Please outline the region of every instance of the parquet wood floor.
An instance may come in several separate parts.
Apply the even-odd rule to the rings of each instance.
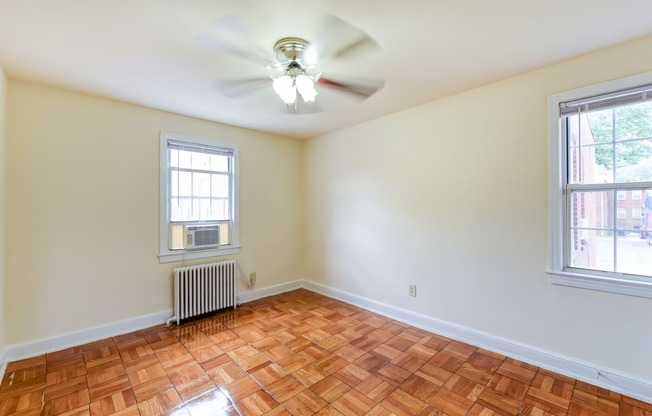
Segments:
[[[484,350],[409,326],[303,289],[245,304],[236,311],[226,311],[172,328],[154,327],[9,364],[0,387],[0,415],[123,415],[155,415],[198,416],[202,415],[333,416],[343,415],[456,416],[530,415],[535,416],[652,416],[652,405]]]

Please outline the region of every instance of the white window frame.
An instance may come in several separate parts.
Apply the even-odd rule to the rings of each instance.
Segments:
[[[631,214],[633,219],[639,219],[639,221],[642,217],[642,208],[632,208],[631,210]]]
[[[239,148],[236,144],[219,142],[214,140],[186,136],[168,132],[160,132],[160,229],[159,233],[160,247],[159,260],[163,263],[222,256],[237,254],[240,250],[239,235]],[[233,150],[232,176],[231,184],[232,190],[232,197],[230,203],[232,222],[232,227],[230,231],[231,243],[227,246],[212,247],[204,249],[182,250],[169,250],[169,214],[168,151],[168,141],[172,141],[226,148]]]
[[[625,201],[627,198],[627,192],[625,191],[617,191],[617,200],[621,201]]]
[[[560,103],[576,100],[622,90],[652,83],[652,71],[642,74],[576,89],[551,95],[548,99],[549,174],[548,207],[549,223],[548,236],[548,267],[546,271],[552,284],[583,288],[621,294],[652,298],[652,284],[648,281],[638,280],[622,273],[589,270],[566,267],[564,254],[566,233],[564,198],[564,173],[565,167],[563,143],[561,132],[562,126],[560,114]]]
[[[632,200],[642,200],[642,197],[643,191],[639,190],[632,190],[631,192]]]

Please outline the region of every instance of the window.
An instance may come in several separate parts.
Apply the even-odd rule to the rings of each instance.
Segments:
[[[550,146],[549,215],[549,275],[552,283],[647,297],[652,297],[652,254],[647,243],[647,230],[652,230],[652,223],[639,201],[652,193],[652,115],[652,72],[641,75],[554,95],[549,98],[549,142]]]
[[[238,150],[236,146],[162,132],[160,144],[161,151],[161,182],[160,255],[161,262],[167,262],[224,255],[236,253],[239,248],[237,214],[237,182]]]

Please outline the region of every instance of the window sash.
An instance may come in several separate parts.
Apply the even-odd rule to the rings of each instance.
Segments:
[[[216,142],[211,139],[189,137],[162,131],[160,135],[160,208],[159,222],[160,226],[159,257],[162,263],[236,254],[240,251],[239,232],[238,193],[239,148],[237,144]],[[200,220],[193,216],[174,217],[177,221],[171,221],[172,215],[171,203],[174,199],[170,188],[177,185],[170,178],[178,172],[191,172],[200,174],[202,183],[189,184],[184,182],[183,194],[189,194],[193,198],[197,208],[204,210],[205,215],[215,215],[216,219]],[[178,235],[172,236],[173,227],[185,226],[195,224],[222,224],[221,233],[221,244],[217,246],[208,246],[191,250],[178,249]],[[202,153],[201,161],[197,163],[188,164],[184,163],[182,167],[176,166],[172,159],[175,151]],[[215,165],[211,162],[205,165],[204,159],[207,155],[225,157]],[[197,202],[210,200],[214,202],[223,201],[227,206],[222,207],[222,202],[215,210],[207,208],[207,202]],[[212,175],[212,187],[207,179],[206,174]],[[174,242],[175,248],[171,248]]]
[[[168,140],[167,147],[168,185],[166,200],[168,205],[167,213],[168,211],[167,220],[169,225],[176,224],[211,223],[229,223],[232,228],[232,212],[233,208],[231,203],[233,194],[233,150],[221,147],[214,147],[206,145]],[[181,220],[172,218],[172,212],[171,205],[173,199],[188,199],[192,201],[191,207],[194,207],[194,201],[199,200],[226,200],[229,207],[227,211],[227,217]],[[188,168],[181,168],[176,166],[172,166],[170,162],[171,150],[181,150],[193,153],[228,156],[228,170],[227,172]],[[195,184],[194,173],[225,175],[228,177],[228,196],[212,196],[212,187],[210,196],[194,195]],[[181,172],[191,173],[190,195],[173,195],[170,188],[172,181],[172,176],[177,174],[177,183],[179,183],[179,176]],[[231,243],[230,240],[227,245]]]

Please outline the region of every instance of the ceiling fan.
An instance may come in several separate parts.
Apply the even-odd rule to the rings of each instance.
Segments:
[[[199,36],[198,43],[253,63],[260,67],[261,77],[221,80],[218,84],[218,88],[223,95],[236,98],[267,88],[275,92],[285,105],[294,113],[302,113],[319,111],[320,107],[316,102],[316,98],[322,88],[341,92],[350,97],[365,100],[381,90],[385,82],[379,79],[325,74],[321,71],[322,66],[327,66],[329,61],[356,58],[379,49],[377,43],[363,31],[334,16],[326,16],[323,28],[311,43],[303,37],[283,37],[276,41],[269,54],[257,47],[243,21],[236,16],[229,16],[216,21],[208,31]]]

